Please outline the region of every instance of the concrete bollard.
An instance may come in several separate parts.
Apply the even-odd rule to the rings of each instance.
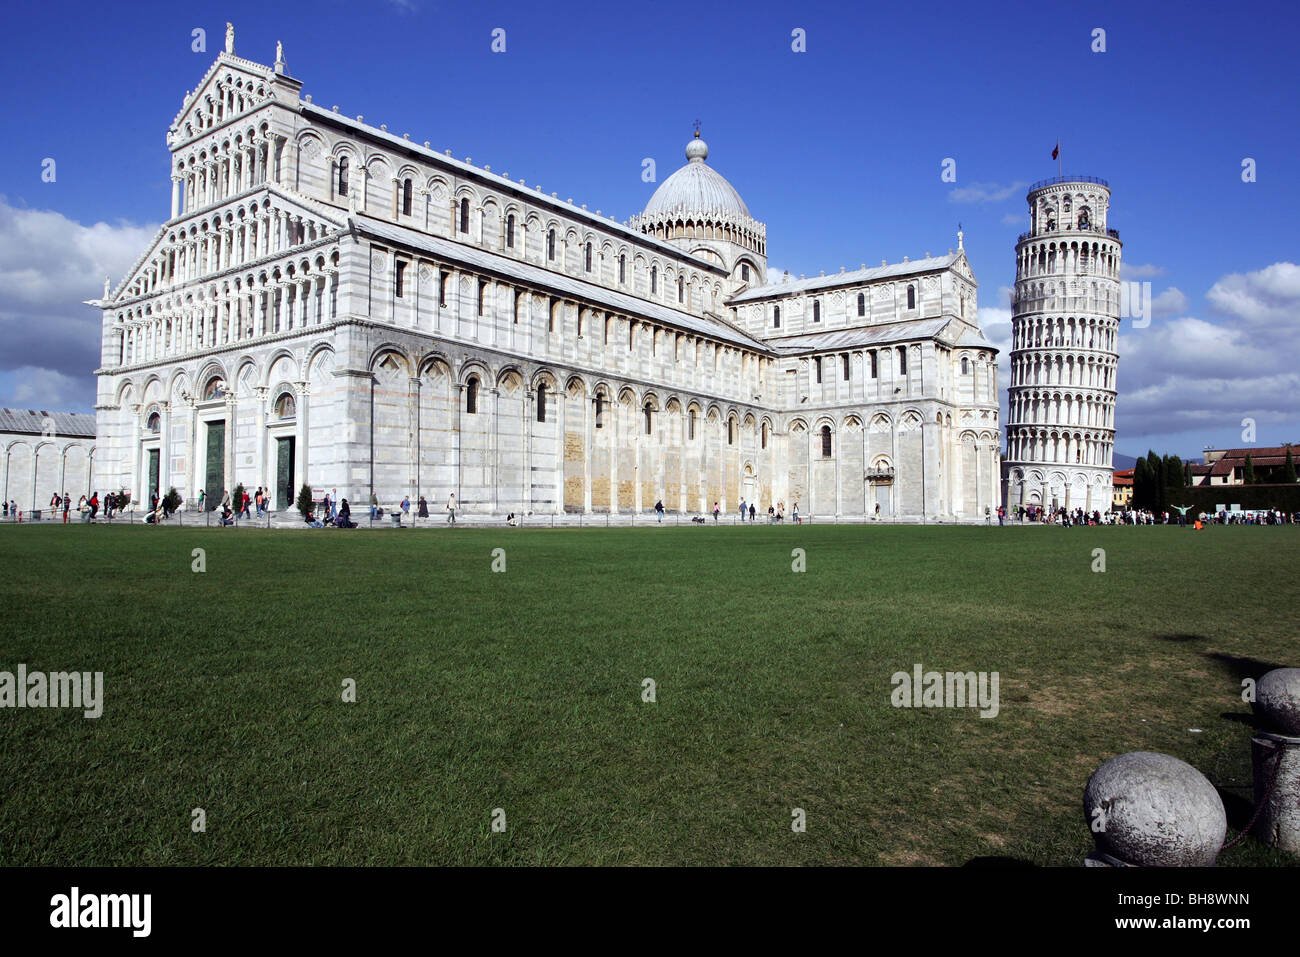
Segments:
[[[1085,788],[1083,806],[1098,849],[1085,860],[1085,866],[1129,866],[1152,867],[1213,865],[1222,846],[1227,828],[1226,812],[1214,786],[1196,768],[1172,756],[1151,752],[1130,752],[1108,760],[1093,773]]]
[[[1300,668],[1282,668],[1268,672],[1257,682],[1254,707],[1266,728],[1252,737],[1254,796],[1258,814],[1254,830],[1258,839],[1290,854],[1300,856]]]

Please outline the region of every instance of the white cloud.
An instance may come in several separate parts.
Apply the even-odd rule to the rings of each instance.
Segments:
[[[1001,222],[1004,225],[1014,226],[1023,224],[1028,226],[1028,219],[1026,215],[1018,213],[1007,213],[1002,217]]]
[[[12,373],[11,401],[26,403],[43,396],[43,404],[53,407],[87,403],[95,392],[91,372],[99,363],[102,313],[82,301],[101,297],[105,275],[116,285],[154,237],[157,226],[101,222],[86,226],[55,211],[16,208],[0,195],[0,348],[0,372]]]
[[[1147,279],[1163,275],[1165,271],[1164,267],[1151,264],[1132,264],[1121,262],[1121,279],[1130,280]]]
[[[773,266],[769,264],[766,274],[766,282],[769,284],[777,284],[797,277],[786,275],[786,271],[782,268]]]
[[[1252,325],[1285,322],[1293,326],[1300,317],[1300,266],[1289,262],[1279,262],[1260,270],[1244,274],[1235,273],[1222,277],[1206,294],[1216,311],[1241,320]]]
[[[1188,297],[1176,287],[1170,287],[1155,297],[1151,303],[1152,315],[1157,318],[1177,315],[1186,312],[1189,304]]]
[[[11,382],[10,394],[0,399],[0,405],[37,409],[63,409],[73,406],[87,407],[93,403],[95,384],[93,376],[72,377],[51,369],[29,366],[23,366],[13,370],[7,377]]]
[[[1030,184],[1026,181],[1017,181],[1005,186],[994,183],[973,183],[968,186],[955,188],[950,191],[948,195],[949,201],[955,203],[973,203],[980,204],[1000,202],[1026,190]]]
[[[1240,321],[1222,325],[1201,318],[1188,316],[1154,323],[1140,330],[1122,322],[1119,344],[1117,431],[1127,437],[1235,428],[1243,415],[1253,415],[1262,422],[1295,424],[1296,416],[1295,394],[1300,388],[1300,347],[1292,332],[1300,307],[1300,269],[1289,263],[1280,263],[1257,272],[1224,276],[1212,289],[1211,301]],[[1153,301],[1153,313],[1158,320],[1165,308],[1179,313],[1186,305],[1186,296],[1172,286]]]

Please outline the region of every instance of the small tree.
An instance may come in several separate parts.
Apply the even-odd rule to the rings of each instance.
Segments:
[[[167,514],[175,513],[180,507],[181,503],[181,498],[175,486],[169,488],[162,501],[163,508]]]
[[[311,487],[307,484],[302,484],[296,500],[296,506],[305,521],[310,521],[314,513],[314,504]]]
[[[1296,469],[1291,448],[1288,445],[1280,482],[1284,483],[1293,484],[1298,481]]]
[[[1248,452],[1245,459],[1243,474],[1243,483],[1246,485],[1251,485],[1256,483],[1256,478],[1253,459]]]

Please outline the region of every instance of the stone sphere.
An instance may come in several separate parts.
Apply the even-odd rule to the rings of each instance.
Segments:
[[[1270,727],[1264,729],[1289,736],[1300,736],[1300,668],[1280,668],[1268,672],[1257,682],[1254,709]]]
[[[1226,814],[1221,799],[1209,781],[1191,765],[1169,755],[1150,752],[1130,752],[1108,760],[1093,773],[1084,789],[1084,811],[1099,851],[1136,866],[1212,866],[1222,846],[1227,828]],[[1105,830],[1097,831],[1099,816],[1096,809],[1101,810]]]

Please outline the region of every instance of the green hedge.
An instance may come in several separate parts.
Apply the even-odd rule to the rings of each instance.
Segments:
[[[1243,510],[1278,509],[1288,512],[1300,511],[1300,483],[1283,485],[1279,484],[1264,485],[1192,487],[1176,492],[1172,490],[1169,494],[1182,496],[1173,504],[1184,505],[1193,504],[1197,511],[1213,512],[1216,505],[1222,504],[1225,508],[1237,503]]]

